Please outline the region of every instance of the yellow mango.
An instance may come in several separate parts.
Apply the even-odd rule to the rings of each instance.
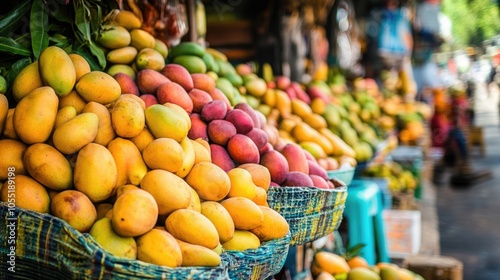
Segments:
[[[77,152],[89,143],[93,142],[97,134],[99,120],[96,114],[92,113],[82,113],[65,122],[55,129],[52,139],[55,147],[64,154],[72,154]]]
[[[228,198],[221,201],[222,206],[224,206],[231,216],[235,225],[235,229],[244,230],[250,230],[255,228],[259,226],[263,223],[264,215],[261,208],[257,204],[251,200],[247,198],[243,197],[231,197],[233,198]]]
[[[114,19],[117,24],[127,29],[128,30],[136,29],[141,27],[142,23],[141,19],[134,14],[133,12],[125,10],[120,10]]]
[[[162,55],[164,59],[166,59],[168,55],[168,48],[167,46],[162,40],[155,38],[155,44],[154,49],[157,51]]]
[[[264,214],[264,218],[262,224],[256,228],[249,230],[254,234],[263,242],[275,239],[284,237],[289,231],[289,225],[283,216],[276,211],[268,207],[264,206],[259,206]]]
[[[303,121],[313,128],[314,129],[318,130],[324,128],[325,128],[328,126],[326,121],[321,115],[312,113],[303,117]]]
[[[187,175],[191,170],[194,165],[195,161],[195,153],[194,148],[192,143],[193,141],[187,137],[185,137],[180,143],[181,146],[183,150],[183,155],[182,164],[179,170],[174,173],[181,178],[185,178]]]
[[[292,109],[292,113],[302,118],[311,114],[312,114],[312,110],[310,106],[305,102],[299,99],[292,99],[291,102]]]
[[[222,243],[228,241],[233,237],[235,229],[233,221],[229,213],[219,202],[211,201],[205,201],[201,203],[201,213],[211,221],[214,225],[218,233],[219,237],[219,241]]]
[[[221,263],[221,259],[220,255],[215,252],[214,251],[203,246],[188,243],[178,239],[176,239],[178,243],[182,253],[182,266],[186,267],[195,266],[211,267],[215,266],[219,266]]]
[[[179,209],[184,209],[188,208],[191,202],[191,193],[190,186],[183,180],[171,172],[159,169],[155,169],[150,171],[145,175],[140,184],[141,189],[145,190],[153,196],[158,206],[158,211],[160,215],[167,215]]]
[[[146,126],[141,132],[140,134],[129,139],[138,147],[139,151],[143,152],[144,150],[155,138],[152,134]]]
[[[287,93],[281,90],[277,89],[276,91],[275,89],[276,95],[276,107],[274,108],[277,108],[279,112],[281,117],[285,118],[289,116],[292,112],[292,107],[291,100]]]
[[[137,245],[135,239],[132,237],[123,237],[119,235],[113,230],[112,226],[111,219],[104,217],[105,218],[98,219],[93,225],[89,232],[89,233],[99,245],[100,245],[108,252],[117,257],[118,257],[136,260],[137,256]]]
[[[348,145],[347,144],[344,140],[335,134],[330,130],[328,128],[324,128],[319,130],[319,131],[332,145],[332,155],[337,156],[341,156],[343,155],[354,158],[356,155],[356,153],[352,147]]]
[[[193,148],[195,155],[195,160],[193,165],[198,163],[201,162],[212,162],[210,148],[209,146],[205,147],[200,141],[205,141],[206,143],[206,140],[199,138],[201,140],[195,141],[197,140],[191,140],[192,142]]]
[[[195,165],[194,165],[190,172],[185,178],[186,182],[196,191],[202,200],[219,201],[228,195],[231,185],[229,177],[225,171],[217,165],[210,162],[201,162]],[[207,178],[211,178],[208,181]]]
[[[180,142],[186,137],[189,131],[190,127],[190,122],[187,121],[184,116],[180,115],[178,109],[175,109],[175,106],[185,110],[178,106],[179,105],[171,106],[167,106],[159,104],[154,104],[149,107],[145,110],[145,114],[146,124],[149,129],[153,135],[157,138],[163,137],[175,139],[178,142]]]
[[[62,48],[55,46],[49,46],[40,53],[39,60],[39,72],[44,85],[52,87],[59,97],[63,97],[70,93],[74,88],[76,81],[76,72],[74,64],[69,56]]]
[[[227,172],[231,182],[231,187],[229,192],[227,196],[230,197],[239,197],[237,196],[245,197],[251,200],[253,200],[256,194],[256,189],[257,187],[253,181],[251,173],[245,169],[236,167],[232,169]]]
[[[118,136],[126,138],[134,137],[140,134],[140,132],[144,129],[145,125],[145,117],[144,110],[141,104],[135,100],[128,98],[119,98],[114,104],[110,111],[111,115],[111,121],[113,128]]]
[[[299,142],[303,142],[307,141],[314,142],[321,146],[326,155],[330,155],[334,149],[332,143],[316,130],[306,123],[302,121],[302,123],[297,124],[294,128],[291,133],[294,138]]]
[[[116,193],[115,197],[117,198],[126,192],[130,191],[131,190],[139,189],[139,187],[135,185],[129,184],[125,184],[127,185],[123,185],[116,188]]]
[[[146,104],[144,100],[137,95],[131,94],[121,94],[118,100],[123,99],[131,99],[137,102],[141,105],[142,109],[145,110],[146,108]]]
[[[243,251],[251,249],[255,249],[259,248],[261,244],[259,238],[251,232],[244,230],[235,230],[233,238],[226,242],[222,243],[222,245],[225,250],[236,251]]]
[[[3,129],[2,134],[4,138],[9,139],[15,139],[15,140],[19,139],[19,138],[14,128],[13,117],[14,111],[15,113],[15,108],[9,108],[7,112],[7,113]]]
[[[313,99],[312,100],[310,106],[312,110],[313,113],[317,114],[322,115],[325,113],[327,105],[325,101],[321,98],[315,98]]]
[[[162,54],[153,48],[144,48],[139,51],[139,52],[135,58],[135,64],[139,70],[146,69],[150,69],[158,71],[162,70],[165,65],[165,60]]]
[[[51,199],[51,214],[69,223],[72,227],[81,232],[88,232],[97,219],[97,212],[95,206],[85,194],[76,190],[65,190],[58,193]]]
[[[131,42],[130,43],[131,46],[134,47],[139,51],[145,48],[154,48],[155,44],[155,37],[146,31],[138,28],[130,31]]]
[[[331,274],[347,273],[351,270],[349,266],[344,258],[336,254],[330,252],[324,251],[320,251],[315,253],[313,257],[313,264],[317,266],[321,271],[325,271]]]
[[[23,161],[23,156],[28,146],[22,142],[17,140],[11,139],[0,139],[0,151],[2,151],[2,157],[0,157],[0,181],[6,181],[9,176],[9,168],[15,171],[15,175],[22,175],[26,174],[26,172]]]
[[[113,207],[112,219],[112,224],[113,228],[119,235],[127,237],[134,237],[142,235],[151,230],[156,224],[158,217],[158,207],[153,196],[149,193],[141,189],[137,189],[135,190],[131,190],[124,193],[117,198]]]
[[[131,35],[127,29],[119,25],[113,24],[106,24],[101,27],[100,33],[96,41],[102,46],[108,49],[115,49],[127,46],[131,43]]]
[[[76,77],[76,82],[78,82],[81,77],[85,74],[89,73],[91,70],[90,66],[86,59],[80,55],[75,53],[71,54],[68,54],[73,63],[75,69]]]
[[[56,94],[52,88],[47,86],[43,86],[34,90],[24,97],[17,105],[13,115],[13,123],[16,134],[22,141],[29,144],[45,142],[49,138],[54,126],[57,113],[59,100]]]
[[[140,152],[132,141],[118,137],[109,142],[107,148],[114,158],[117,170],[117,174],[116,187],[128,184],[139,185],[146,174],[148,170]]]
[[[77,113],[75,108],[72,106],[67,106],[60,108],[57,113],[55,122],[54,126],[54,130],[62,124],[75,117],[76,117]]]
[[[173,268],[181,266],[182,262],[182,253],[179,244],[173,236],[165,230],[157,228],[154,228],[137,238],[138,253],[137,258],[139,260],[156,265],[171,267]]]
[[[203,246],[210,249],[213,249],[217,247],[219,243],[219,237],[216,229],[212,222],[206,217],[200,213],[193,210],[185,209],[179,209],[170,214],[165,221],[166,230],[176,238],[189,243]]]
[[[8,113],[9,107],[8,100],[6,96],[2,94],[0,94],[0,132],[3,131],[3,130]]]
[[[27,66],[21,70],[14,80],[12,87],[12,92],[13,96],[16,101],[20,101],[22,98],[35,89],[43,86],[43,82],[41,78],[39,70],[38,61],[35,61]]]
[[[69,94],[64,97],[60,98],[59,99],[59,110],[63,107],[69,106],[73,106],[76,110],[78,114],[82,112],[87,103],[78,93],[76,90],[72,90]]]
[[[19,175],[15,174],[15,185],[12,185],[11,181],[6,181],[0,190],[0,201],[8,202],[12,202],[12,193],[15,193],[15,206],[25,209],[32,210],[41,213],[49,213],[50,209],[50,198],[46,188],[34,179],[25,175]]]
[[[58,191],[69,189],[73,186],[73,170],[68,160],[56,148],[44,143],[37,143],[28,147],[24,154],[23,159],[24,165],[27,171],[32,177],[45,186],[51,189]]]
[[[80,78],[75,87],[77,92],[82,98],[88,102],[93,101],[97,102],[104,105],[111,103],[115,101],[119,98],[121,94],[121,90],[120,86],[116,80],[110,75],[104,72],[100,71],[91,71]]]
[[[120,48],[109,51],[106,55],[106,58],[109,63],[118,64],[128,64],[132,63],[135,59],[138,53],[137,49],[131,46],[126,46],[121,48]]]
[[[191,197],[189,206],[186,208],[188,209],[196,211],[201,213],[201,201],[199,196],[194,189],[190,187]]]
[[[93,143],[89,143],[78,152],[74,169],[74,188],[84,193],[95,203],[100,202],[109,198],[114,194],[117,180],[117,168],[113,157],[110,151],[101,145]]]
[[[149,145],[147,145],[142,153],[145,162],[149,168],[154,169],[162,169],[171,172],[175,172],[179,171],[183,164],[184,152],[182,147],[180,143],[171,138],[157,138],[152,141]]]
[[[132,66],[131,66],[124,64],[114,64],[108,68],[107,73],[112,76],[113,76],[118,73],[122,73],[126,74],[135,80],[137,70],[133,67],[135,67],[133,63]]]
[[[97,102],[91,101],[86,104],[82,111],[84,113],[94,113],[98,118],[98,128],[96,136],[93,142],[101,145],[106,146],[117,136],[112,126],[111,121],[111,115],[108,109],[103,105]]]

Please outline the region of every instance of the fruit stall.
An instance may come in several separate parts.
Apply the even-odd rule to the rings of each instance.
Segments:
[[[223,24],[214,22],[214,9],[219,5],[220,19],[228,16],[235,5],[216,1],[91,1],[81,0],[59,1],[25,0],[12,5],[0,18],[0,199],[2,247],[0,279],[284,279],[290,260],[299,259],[306,277],[317,279],[390,279],[391,275],[399,275],[400,279],[421,279],[419,275],[388,261],[364,259],[362,245],[339,252],[344,221],[354,224],[356,218],[346,217],[351,191],[355,183],[380,181],[376,188],[384,189],[386,202],[413,205],[418,196],[421,163],[403,149],[419,148],[430,112],[425,104],[410,102],[396,92],[400,87],[379,85],[374,79],[349,75],[337,68],[312,60],[305,69],[311,73],[309,80],[295,79],[273,63],[249,58],[254,51],[212,31],[249,27],[248,22],[236,17]],[[240,34],[242,42],[252,42],[249,32]],[[271,13],[267,20],[276,20]]]

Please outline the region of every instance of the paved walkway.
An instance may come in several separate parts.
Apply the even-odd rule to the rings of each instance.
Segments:
[[[477,94],[476,111],[476,125],[483,127],[486,144],[486,157],[480,157],[478,150],[472,150],[472,162],[475,169],[489,168],[493,173],[493,178],[487,181],[481,182],[469,187],[457,187],[446,183],[434,186],[436,197],[439,229],[440,251],[441,255],[456,258],[463,262],[463,280],[495,280],[500,279],[500,128],[499,124],[498,99],[499,95],[497,91],[489,95],[483,90]]]

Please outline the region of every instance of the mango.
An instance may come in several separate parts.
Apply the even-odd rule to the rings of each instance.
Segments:
[[[161,73],[171,81],[176,83],[183,87],[186,91],[190,91],[194,87],[194,83],[191,75],[185,67],[179,64],[168,63],[164,68],[160,70]]]
[[[137,49],[131,46],[127,46],[120,48],[111,50],[106,54],[106,58],[109,63],[116,64],[129,64],[133,62],[134,62],[138,53]]]
[[[109,67],[106,72],[108,74],[111,76],[115,76],[116,74],[121,73],[128,75],[130,77],[135,80],[137,71],[135,69],[128,65],[124,64],[114,64]]]
[[[138,250],[137,259],[151,264],[170,267],[172,268],[181,266],[182,262],[182,252],[179,245],[173,236],[165,230],[157,228],[153,228],[145,234],[138,237],[137,242]]]
[[[72,106],[66,106],[64,107],[59,109],[57,113],[55,122],[54,126],[54,130],[55,129],[60,126],[60,125],[73,118],[76,117],[77,113],[75,108]]]
[[[285,218],[280,214],[276,211],[268,207],[264,206],[259,206],[263,213],[264,217],[263,221],[261,225],[249,231],[254,234],[259,238],[261,242],[269,241],[274,239],[281,238],[287,235],[289,231],[289,225]]]
[[[24,97],[17,105],[13,115],[13,123],[16,134],[25,143],[30,144],[44,142],[49,138],[54,126],[57,113],[59,100],[56,94],[52,88],[47,86],[43,86],[34,90]]]
[[[192,140],[187,137],[185,137],[180,143],[183,150],[183,159],[181,167],[179,170],[174,173],[181,178],[185,178],[187,175],[191,170],[195,163],[195,152],[193,147]]]
[[[191,125],[190,121],[186,121],[185,117],[179,114],[178,110],[173,108],[173,106],[178,106],[181,110],[184,110],[177,105],[171,104],[172,106],[167,106],[159,104],[156,104],[149,107],[145,111],[145,116],[146,124],[149,129],[153,135],[157,138],[163,137],[175,139],[178,143],[187,136]]]
[[[309,175],[312,181],[314,186],[321,189],[328,189],[330,188],[326,180],[322,177],[318,175],[312,174]]]
[[[191,113],[193,110],[193,102],[192,100],[184,88],[180,85],[174,82],[165,82],[157,88],[156,95],[159,103],[162,104],[169,102],[170,103],[176,104],[183,108],[186,112]]]
[[[378,269],[380,270],[379,273],[381,279],[384,280],[399,279],[399,268],[397,267],[389,266],[385,266]]]
[[[250,172],[245,169],[236,167],[227,172],[231,182],[231,187],[227,197],[245,197],[251,200],[253,200],[256,194],[256,190],[257,186],[253,182]]]
[[[117,178],[117,168],[113,156],[110,151],[101,145],[93,143],[89,143],[78,152],[74,169],[74,185],[75,189],[85,193],[94,203],[104,201],[113,195],[115,190]]]
[[[243,86],[243,80],[240,75],[239,75],[236,73],[229,73],[224,76],[224,77],[230,81],[233,86],[234,87],[239,89],[241,91],[239,92],[245,93],[247,92],[247,88]],[[267,85],[266,83],[266,87],[267,89]]]
[[[64,97],[60,98],[59,99],[59,103],[58,108],[60,109],[67,106],[73,106],[78,114],[82,112],[87,103],[78,93],[76,90],[72,90],[69,94]]]
[[[88,232],[96,220],[97,214],[95,206],[85,194],[76,190],[65,190],[55,195],[51,201],[51,214],[69,223],[72,227],[81,232]]]
[[[246,90],[247,88],[248,93],[252,95],[257,97],[261,97],[265,95],[267,89],[267,85],[265,81],[260,78],[256,78],[258,79],[253,79],[246,82],[245,85]]]
[[[185,209],[188,209],[196,211],[201,213],[201,201],[199,197],[199,196],[194,189],[190,187],[191,197],[189,206]]]
[[[104,72],[98,71],[93,71],[86,74],[82,77],[80,79],[76,85],[76,90],[82,97],[86,102],[94,101],[104,105],[111,103],[115,101],[120,97],[121,93],[120,85],[118,83],[112,76]]]
[[[233,87],[230,81],[227,79],[223,77],[219,77],[216,81],[216,88],[217,88],[224,93],[224,95],[229,99],[227,100],[231,101],[234,99],[233,94]]]
[[[207,130],[207,135],[211,142],[222,146],[226,146],[229,141],[233,136],[237,134],[236,129],[233,124],[225,120],[214,120],[208,123]]]
[[[160,53],[162,55],[163,59],[166,59],[168,55],[168,46],[161,40],[157,38],[155,38],[155,44],[154,49]]]
[[[241,134],[237,134],[230,138],[227,144],[227,149],[229,154],[234,161],[239,164],[250,163],[260,163],[260,155],[259,150],[253,141],[248,136]]]
[[[197,43],[193,42],[182,42],[170,49],[169,58],[173,59],[179,56],[186,55],[201,57],[203,56],[205,52],[205,48],[201,45]]]
[[[139,96],[139,90],[133,78],[128,75],[124,73],[116,73],[113,77],[118,83],[120,85],[121,93],[122,95],[126,94],[130,94],[134,95]]]
[[[56,46],[49,46],[40,53],[38,66],[39,66],[40,77],[45,85],[51,87],[59,97],[63,97],[70,93],[75,85],[76,79],[76,72],[74,64],[68,54],[62,49]]]
[[[172,173],[161,169],[156,169],[150,171],[145,175],[140,184],[141,189],[145,190],[153,196],[158,206],[158,213],[161,215],[167,215],[179,209],[185,209],[190,205],[191,195],[190,187],[184,180]]]
[[[318,162],[314,160],[309,160],[308,158],[309,171],[309,175],[317,175],[321,177],[326,180],[328,180],[328,176],[326,170],[318,164]]]
[[[9,108],[5,119],[2,134],[6,139],[13,139],[18,140],[19,138],[14,128],[13,117],[15,110],[15,108]]]
[[[323,128],[318,131],[331,143],[333,148],[332,155],[337,156],[345,155],[347,156],[353,157],[357,156],[353,148],[347,144],[344,140],[327,128]]]
[[[114,20],[117,24],[118,25],[123,27],[130,31],[131,30],[139,28],[142,26],[142,22],[140,18],[135,15],[132,11],[124,10],[120,10],[116,15],[114,19]]]
[[[289,143],[285,145],[281,151],[282,155],[286,158],[289,167],[289,171],[298,171],[307,174],[309,174],[307,159],[303,151],[303,150],[298,144],[294,143]]]
[[[130,45],[135,48],[139,51],[145,48],[149,48],[153,49],[155,45],[155,39],[152,34],[151,34],[144,30],[138,28],[130,31],[130,35],[131,39]]]
[[[227,210],[218,202],[212,201],[205,201],[201,203],[201,213],[206,217],[212,222],[216,229],[221,243],[228,241],[233,237],[235,229],[233,220],[231,216]]]
[[[52,139],[55,147],[64,154],[72,154],[77,152],[86,145],[94,141],[98,131],[99,120],[96,114],[92,113],[81,113],[81,114],[67,121],[55,129]]]
[[[232,123],[233,123],[236,128],[238,133],[243,134],[245,134],[249,132],[254,128],[254,124],[252,118],[244,111],[240,109],[233,109],[228,111],[224,119]]]
[[[136,189],[125,192],[116,199],[113,209],[113,214],[111,219],[113,228],[119,235],[126,237],[134,237],[142,235],[151,230],[155,226],[158,216],[158,207],[154,198],[149,192],[141,189]]]
[[[226,172],[221,168],[213,163],[209,162],[201,162],[193,166],[189,174],[185,177],[185,181],[196,191],[202,200],[219,201],[225,197],[226,197],[229,192],[231,184],[230,179]],[[210,178],[210,180],[206,180],[205,178]]]
[[[96,223],[99,219],[100,220],[105,217],[106,217],[106,215],[111,209],[112,211],[113,204],[109,203],[97,203],[99,204],[95,204],[97,214]],[[95,223],[94,224],[95,226]]]
[[[99,219],[94,223],[89,232],[90,236],[92,236],[97,243],[101,246],[108,252],[117,257],[118,257],[136,260],[137,256],[137,245],[135,239],[132,237],[123,237],[119,235],[113,230],[110,218],[105,217],[100,219]]]
[[[355,280],[359,279],[368,280],[380,280],[381,278],[377,273],[373,271],[368,268],[358,267],[359,268],[354,268],[349,271],[347,279],[350,280]]]
[[[321,115],[312,113],[303,117],[303,121],[313,128],[317,130],[324,128],[327,128],[328,125],[325,120]]]
[[[182,262],[181,266],[187,267],[194,266],[199,266],[208,267],[219,266],[221,262],[221,256],[214,251],[203,246],[188,243],[177,239],[180,248],[182,253]]]
[[[211,96],[213,100],[220,100],[225,102],[223,103],[226,103],[228,109],[232,108],[232,106],[229,100],[224,94],[222,91],[217,88],[215,88],[209,92],[210,97]]]
[[[332,275],[327,272],[323,271],[322,271],[313,279],[318,280],[336,280],[336,278]]]
[[[18,175],[16,172],[15,177],[15,185],[12,185],[12,181],[6,181],[0,190],[0,201],[7,202],[12,202],[12,193],[15,193],[15,206],[25,209],[32,210],[41,213],[49,213],[50,209],[50,198],[46,188],[34,179],[25,175]]]
[[[206,48],[205,51],[213,56],[215,60],[220,60],[225,62],[228,61],[227,56],[225,54],[218,50],[213,48]]]
[[[344,258],[336,254],[330,252],[324,251],[320,251],[315,253],[313,257],[313,264],[321,271],[325,271],[331,274],[336,274],[347,273],[351,270]],[[365,278],[360,278],[363,279]]]
[[[264,149],[269,140],[268,136],[265,131],[259,128],[253,128],[251,131],[246,134],[246,136],[250,138],[252,140],[259,151],[260,153],[261,149]]]
[[[243,230],[250,230],[259,226],[262,224],[264,218],[263,213],[259,206],[249,199],[244,197],[230,197],[232,198],[227,198],[221,201],[221,205],[228,211],[232,218],[236,229]]]
[[[38,61],[34,61],[20,71],[14,80],[12,86],[12,94],[15,100],[19,102],[25,96],[32,91],[44,85],[40,75]]]
[[[213,249],[217,247],[219,243],[219,238],[218,233],[213,223],[206,217],[202,214],[193,210],[185,209],[179,209],[170,214],[165,221],[166,230],[176,238],[188,243],[203,246],[210,249]]]
[[[150,69],[144,69],[137,72],[136,78],[136,82],[140,92],[143,94],[151,94],[155,95],[158,87],[164,83],[168,82],[169,79],[157,71]]]
[[[207,72],[207,68],[203,60],[199,57],[191,55],[179,55],[181,56],[176,56],[173,60],[174,65],[175,64],[179,64],[183,66],[187,69],[189,73],[193,74],[194,73],[205,73]]]
[[[73,53],[74,54],[69,54],[69,56],[74,65],[76,76],[76,82],[85,74],[90,72],[91,68],[89,64],[85,58],[79,54]]]
[[[161,53],[152,48],[144,48],[140,50],[135,59],[135,64],[139,70],[146,69],[151,69],[156,71],[160,71],[165,65],[165,61]]]
[[[108,49],[116,49],[121,48],[127,46],[131,43],[131,33],[125,28],[119,25],[113,24],[106,24],[102,26],[96,41],[102,46]]]
[[[304,122],[296,125],[292,131],[292,136],[299,142],[308,141],[313,142],[321,146],[326,155],[330,155],[334,149],[332,144],[329,140],[316,130]]]
[[[271,176],[269,170],[264,166],[259,164],[253,163],[247,163],[237,166],[246,170],[251,174],[252,180],[256,186],[257,186],[267,191],[270,185],[271,181]]]
[[[151,132],[150,132],[148,128],[144,128],[139,135],[136,136],[129,139],[137,146],[137,147],[141,153],[142,153],[147,146],[148,145],[155,139]]]
[[[157,138],[152,141],[149,145],[147,145],[142,153],[145,162],[149,168],[154,169],[162,169],[173,173],[178,171],[182,167],[184,154],[183,149],[180,143],[171,138]]]
[[[216,84],[214,79],[210,76],[204,73],[193,73],[191,75],[193,82],[194,88],[196,88],[204,91],[209,92],[215,88]]]
[[[135,190],[140,188],[136,185],[128,184],[124,185],[122,185],[117,187],[116,189],[115,200],[120,196],[126,192],[127,192],[131,190]]]
[[[15,171],[15,175],[23,175],[27,174],[23,161],[24,155],[28,146],[22,142],[17,140],[11,139],[0,139],[0,149],[2,152],[2,156],[0,159],[0,181],[6,181],[9,176],[9,168],[14,169]]]
[[[234,234],[233,238],[226,242],[222,243],[223,249],[231,251],[242,251],[259,248],[261,244],[259,238],[254,234],[249,231],[243,230],[235,230],[235,234]]]
[[[142,109],[144,111],[146,108],[146,101],[139,96],[138,95],[126,94],[122,94],[117,101],[122,99],[126,99],[134,101],[138,103]],[[113,106],[109,106],[110,109]]]
[[[0,96],[0,132],[3,131],[3,130],[8,113],[9,107],[8,100],[6,96],[2,94]]]
[[[32,177],[45,186],[51,189],[58,191],[69,189],[73,186],[73,171],[68,160],[57,150],[53,147],[44,143],[37,143],[28,147],[24,153],[23,160],[24,165],[27,171]]]
[[[260,128],[261,126],[261,122],[259,119],[257,111],[252,107],[249,104],[245,103],[241,102],[243,103],[239,103],[234,106],[234,109],[238,109],[243,111],[247,114],[249,115],[252,120],[253,126],[255,128]]]
[[[140,132],[144,129],[146,121],[145,118],[144,109],[140,103],[135,100],[128,98],[119,98],[113,105],[110,111],[111,116],[111,120],[112,126],[117,135],[121,137],[128,138],[134,137],[140,134]]]
[[[267,201],[267,193],[265,189],[259,187],[257,188],[256,189],[256,194],[254,198],[251,200],[254,202],[258,205],[261,206],[269,206],[268,202]]]
[[[205,122],[201,119],[201,115],[197,113],[192,113],[189,115],[191,124],[191,128],[188,133],[188,137],[191,139],[195,139],[200,138],[205,140],[209,139],[207,130],[208,126],[206,122]]]
[[[83,108],[82,113],[94,113],[98,118],[98,124],[97,133],[93,141],[95,143],[100,144],[104,146],[107,146],[111,140],[112,140],[117,136],[112,126],[111,119],[111,115],[108,109],[103,105],[97,102],[91,101]]]
[[[269,170],[271,177],[271,181],[277,183],[275,184],[280,184],[284,182],[286,178],[287,173],[289,172],[289,168],[288,163],[285,157],[279,152],[275,150],[269,150],[262,155],[260,162],[261,165],[265,166]]]
[[[146,165],[140,152],[134,143],[129,140],[118,137],[109,142],[107,148],[112,155],[115,163],[116,164],[117,174],[116,186],[121,186],[127,184],[139,185],[141,181],[146,174],[148,170]]]
[[[225,102],[221,100],[213,100],[203,106],[200,112],[201,117],[204,121],[209,122],[210,122],[214,120],[223,120],[226,115],[227,110],[227,106]],[[235,126],[231,124],[233,127]],[[236,127],[235,130],[236,132]]]
[[[213,100],[209,93],[195,88],[188,92],[188,94],[191,99],[193,103],[193,112],[198,113],[200,113],[202,108],[207,104]]]
[[[202,57],[202,61],[203,60],[207,67],[207,73],[209,72],[214,74],[217,75],[216,72],[217,74],[220,70],[219,65],[215,60],[213,56],[209,53],[205,52]]]
[[[311,108],[308,104],[303,101],[299,99],[292,99],[291,101],[292,109],[292,113],[302,118],[306,118],[305,117],[310,115],[313,113]]]
[[[210,143],[210,149],[211,153],[212,163],[216,165],[226,172],[232,169],[236,166],[236,164],[231,157],[225,147],[222,146],[217,144],[212,143],[211,145]]]
[[[302,172],[296,171],[290,171],[287,175],[285,180],[282,184],[282,186],[297,186],[308,187],[312,187],[314,184],[312,180],[309,176],[308,174]]]

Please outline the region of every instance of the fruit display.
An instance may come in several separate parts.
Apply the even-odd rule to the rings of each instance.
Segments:
[[[379,262],[374,265],[370,266],[364,258],[360,256],[355,256],[349,257],[343,256],[327,251],[318,251],[314,253],[310,269],[313,279],[318,280],[382,280],[402,279],[407,280],[419,280],[424,279],[420,275],[413,272],[394,263]]]
[[[406,169],[400,164],[394,161],[387,161],[380,163],[372,163],[362,172],[362,176],[378,178],[385,178],[388,182],[388,189],[394,194],[409,192],[414,191],[417,187],[419,183],[419,178],[410,170]]]

